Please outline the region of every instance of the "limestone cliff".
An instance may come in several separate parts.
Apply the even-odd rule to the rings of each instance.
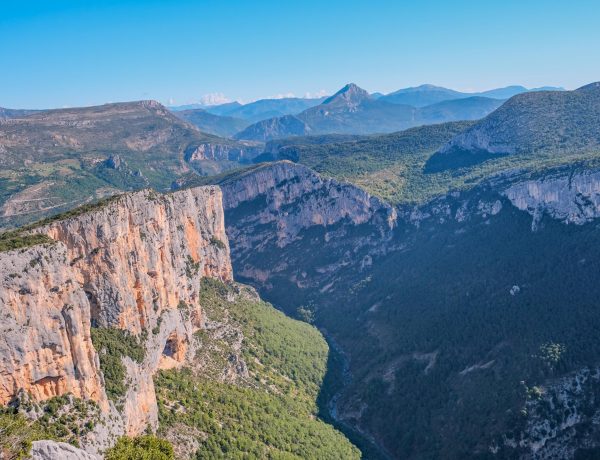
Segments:
[[[529,212],[534,218],[533,228],[544,213],[565,223],[584,224],[600,217],[600,170],[589,170],[578,172],[572,172],[568,170],[564,170],[536,178],[529,178],[511,185],[503,193],[518,209]]]
[[[185,153],[185,160],[193,164],[200,161],[207,160],[221,161],[225,160],[241,162],[248,162],[263,152],[263,144],[256,142],[243,141],[235,144],[227,144],[211,142],[206,142],[190,147]]]
[[[230,281],[232,276],[219,187],[200,187],[167,195],[144,191],[121,196],[85,212],[48,223],[27,231],[48,235],[55,243],[0,253],[0,313],[3,318],[0,329],[0,403],[7,404],[21,389],[29,392],[36,401],[67,393],[98,402],[105,414],[115,413],[115,406],[107,399],[97,353],[90,339],[90,327],[120,328],[136,335],[145,349],[145,357],[140,363],[125,357],[128,391],[121,403],[120,422],[112,422],[116,429],[134,435],[157,423],[157,410],[152,376],[158,369],[179,366],[193,350],[192,333],[204,323],[198,297],[199,278],[212,277]],[[103,433],[96,433],[94,441],[98,448],[107,442]]]
[[[372,256],[386,251],[386,246],[382,242],[389,238],[396,223],[397,216],[394,208],[357,187],[330,179],[323,178],[308,168],[288,161],[283,161],[255,168],[222,183],[224,206],[227,218],[227,231],[232,247],[232,258],[238,274],[266,288],[272,284],[271,274],[285,276],[285,283],[290,282],[298,286],[325,289],[336,280],[338,268],[348,266],[359,267],[370,264]],[[288,246],[290,258],[280,259],[271,257],[274,252]],[[327,251],[311,251],[311,238],[316,246],[323,243]],[[258,265],[254,262],[260,259],[264,262]]]
[[[92,399],[107,407],[107,400],[103,389],[98,360],[90,336],[91,313],[88,300],[82,288],[76,281],[75,271],[67,262],[67,248],[62,244],[53,244],[0,254],[0,271],[2,275],[0,293],[0,309],[2,313],[0,351],[0,404],[7,404],[21,389],[25,389],[38,401],[69,392],[78,397]]]

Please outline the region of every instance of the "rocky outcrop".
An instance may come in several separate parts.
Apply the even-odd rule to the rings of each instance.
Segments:
[[[41,441],[35,441],[32,446],[31,454],[31,460],[98,460],[101,458],[96,455],[90,454],[83,450],[66,443],[46,440]]]
[[[282,161],[276,163],[256,168],[222,185],[224,197],[223,204],[226,211],[234,209],[245,203],[264,198],[266,206],[255,217],[255,221],[263,224],[277,220],[278,231],[276,236],[278,245],[282,246],[290,242],[301,230],[315,225],[322,226],[331,226],[345,219],[357,226],[372,221],[388,229],[393,228],[397,214],[391,206],[379,199],[370,195],[364,190],[350,184],[341,183],[333,179],[325,179],[307,167],[287,161]]]
[[[134,435],[157,423],[157,410],[152,377],[158,369],[179,366],[193,353],[192,335],[203,323],[202,311],[198,301],[198,289],[200,278],[209,276],[230,282],[232,274],[219,187],[200,187],[163,196],[148,190],[120,196],[79,215],[45,224],[28,231],[48,235],[56,243],[0,253],[0,313],[3,318],[0,333],[0,402],[5,404],[21,390],[29,391],[36,401],[67,393],[98,402],[106,414],[114,408],[105,395],[97,351],[90,340],[90,326],[120,328],[138,336],[146,352],[142,363],[124,357],[129,386],[122,404],[121,416],[124,433]]]
[[[539,220],[545,214],[564,223],[583,224],[600,217],[600,170],[589,170],[578,173],[564,170],[560,172],[518,182],[508,187],[503,193],[517,208],[530,214],[534,217],[533,226],[535,228]]]
[[[249,162],[254,158],[262,153],[263,149],[263,145],[259,143],[249,142],[240,142],[228,144],[224,143],[205,142],[200,144],[189,147],[185,152],[184,159],[193,165],[196,162],[208,160],[218,161],[229,160],[227,161]]]
[[[529,396],[526,401],[524,413],[526,414],[523,429],[516,433],[508,433],[492,450],[498,446],[503,445],[511,449],[520,449],[525,453],[519,458],[536,460],[577,458],[577,450],[593,449],[597,444],[597,438],[600,432],[600,411],[597,406],[596,397],[600,388],[600,369],[585,367],[565,376],[547,381],[543,386],[538,386],[528,389]]]

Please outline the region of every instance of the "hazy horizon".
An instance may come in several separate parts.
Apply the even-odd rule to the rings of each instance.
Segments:
[[[600,39],[595,20],[600,7],[592,1],[579,2],[576,10],[559,1],[500,2],[472,5],[467,1],[449,3],[438,0],[405,5],[387,1],[318,3],[310,0],[297,5],[270,1],[248,2],[177,1],[169,2],[129,0],[80,2],[54,1],[3,2],[0,6],[0,29],[7,38],[0,45],[0,57],[7,70],[0,75],[0,106],[14,108],[47,108],[96,105],[109,102],[154,99],[168,105],[182,105],[206,100],[247,102],[260,99],[287,96],[301,97],[331,94],[350,81],[372,92],[386,93],[427,83],[471,93],[515,84],[527,87],[554,86],[572,89],[600,79],[600,63],[591,58]]]

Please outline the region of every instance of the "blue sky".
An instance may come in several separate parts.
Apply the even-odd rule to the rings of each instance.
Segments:
[[[600,4],[596,1],[459,1],[311,1],[184,1],[0,0],[0,106],[16,108],[41,108],[86,105],[125,100],[150,99],[180,104],[199,100],[203,95],[221,93],[231,99],[249,100],[291,93],[299,95],[333,92],[351,80],[369,91],[387,92],[428,82],[461,90],[480,90],[517,83],[530,87],[550,85],[572,88],[600,79],[600,61],[598,57]]]

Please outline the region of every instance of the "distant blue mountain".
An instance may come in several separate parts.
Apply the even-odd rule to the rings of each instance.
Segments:
[[[515,85],[474,93],[461,92],[446,88],[427,84],[416,87],[404,88],[381,97],[380,100],[396,104],[400,104],[411,105],[415,107],[422,107],[450,100],[462,99],[472,97],[482,97],[505,100],[518,94],[535,91],[561,91],[565,89],[561,88],[547,87],[531,89]]]
[[[384,97],[376,98],[354,84],[348,84],[318,105],[305,110],[295,116],[276,117],[253,124],[235,135],[235,139],[252,140],[261,142],[293,136],[319,135],[326,134],[363,135],[398,131],[416,126],[451,121],[480,119],[500,106],[504,100],[482,97],[468,97],[444,101],[418,108],[412,105],[391,103],[384,100]]]
[[[263,99],[247,104],[232,103],[203,108],[208,112],[216,115],[227,116],[246,120],[250,122],[256,122],[271,118],[287,115],[295,115],[307,109],[320,104],[325,98],[283,98],[279,99]]]

